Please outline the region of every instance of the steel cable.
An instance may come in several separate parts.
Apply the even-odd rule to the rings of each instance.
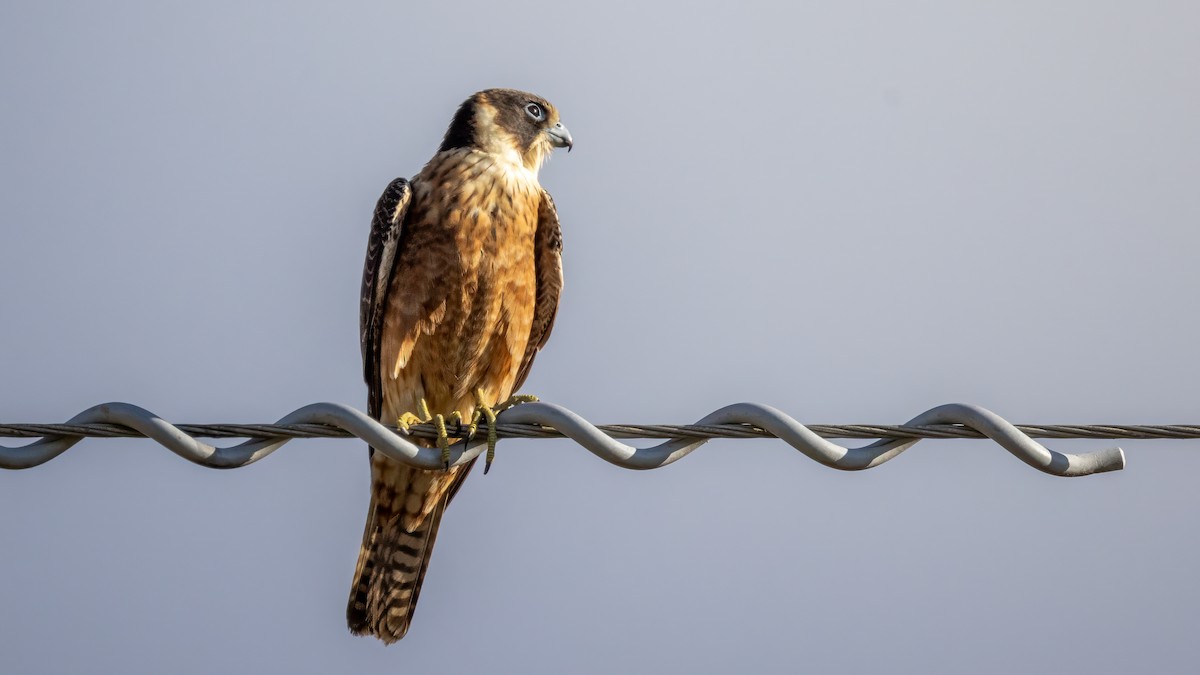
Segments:
[[[954,438],[990,438],[1030,466],[1052,475],[1075,476],[1123,469],[1125,456],[1119,447],[1082,454],[1059,453],[1043,447],[1033,437],[1109,439],[1200,438],[1199,425],[1014,425],[982,407],[966,404],[949,404],[928,410],[903,425],[804,425],[777,409],[754,403],[738,403],[717,410],[691,425],[594,425],[568,409],[547,402],[521,404],[500,414],[496,427],[499,438],[570,438],[601,458],[628,469],[653,469],[670,464],[714,438],[779,438],[817,462],[842,470],[862,470],[890,460],[921,439]],[[272,424],[171,424],[149,411],[128,403],[106,403],[87,409],[64,424],[0,424],[0,436],[39,439],[17,448],[0,445],[0,468],[22,469],[40,465],[61,454],[84,438],[148,437],[190,461],[213,468],[234,468],[255,462],[294,438],[360,438],[394,459],[424,469],[442,468],[440,451],[412,444],[408,437],[433,438],[436,434],[431,424],[416,425],[407,433],[381,424],[351,407],[330,403],[317,403],[302,407]],[[477,456],[483,449],[487,426],[481,426],[475,440],[452,445],[451,464],[458,465]],[[662,444],[639,449],[619,442],[617,438],[667,439]],[[863,447],[848,448],[832,443],[827,438],[880,439]],[[197,438],[249,438],[244,443],[218,448]],[[465,436],[465,428],[451,426],[451,436]]]

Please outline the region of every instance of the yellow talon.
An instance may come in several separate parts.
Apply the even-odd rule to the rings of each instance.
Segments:
[[[540,399],[534,395],[522,395],[516,394],[511,396],[505,401],[497,406],[497,413],[502,412],[515,406],[524,403],[538,402]]]
[[[397,421],[397,426],[408,434],[413,424],[433,423],[438,433],[437,440],[437,446],[441,451],[441,458],[445,468],[449,470],[450,462],[450,443],[446,425],[447,419],[457,422],[461,428],[461,414],[456,411],[447,418],[440,414],[431,416],[427,401],[423,398],[418,401],[418,414],[408,412],[402,413]]]
[[[423,423],[427,420],[423,420],[411,412],[404,412],[399,418],[396,425],[403,430],[406,434],[410,432],[410,426]]]
[[[433,415],[433,422],[438,433],[437,444],[441,452],[441,458],[445,469],[449,469],[450,465],[450,445],[444,417],[440,414]]]
[[[483,416],[482,408],[477,405],[473,411],[471,416],[471,420],[468,427],[467,439],[470,440],[474,439],[478,429],[479,424]]]
[[[474,436],[481,418],[485,418],[488,425],[484,475],[488,473],[495,457],[495,452],[498,441],[498,435],[495,427],[497,414],[522,403],[535,402],[539,400],[535,395],[512,395],[505,401],[497,405],[495,409],[487,404],[481,389],[475,389],[475,396],[477,404],[472,416],[472,422],[469,429],[470,437]]]
[[[487,446],[484,473],[487,474],[494,459],[495,449],[498,439],[495,429],[496,414],[486,402],[482,390],[477,388],[474,393],[476,401],[476,407],[472,414],[472,424],[470,430],[472,436],[474,436],[481,418],[486,419],[488,425],[487,436]]]

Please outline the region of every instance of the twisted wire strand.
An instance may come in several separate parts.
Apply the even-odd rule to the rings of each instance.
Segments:
[[[1031,435],[1060,438],[1200,438],[1200,426],[1180,425],[1155,426],[1079,425],[1026,426],[1024,431],[983,407],[967,404],[947,404],[923,412],[904,425],[804,425],[773,407],[752,403],[733,404],[713,412],[691,425],[609,425],[599,428],[565,407],[543,402],[520,404],[501,413],[496,424],[498,435],[507,438],[568,437],[608,462],[629,469],[654,469],[677,461],[713,438],[779,438],[817,462],[840,470],[863,470],[887,462],[924,438],[990,438],[1021,460],[1040,471],[1057,476],[1079,476],[1123,469],[1126,460],[1120,447],[1075,455],[1051,451],[1032,439]],[[25,469],[50,461],[86,437],[147,437],[192,462],[214,468],[235,468],[253,463],[295,438],[328,437],[357,437],[394,459],[422,469],[443,469],[440,450],[416,446],[408,440],[409,434],[385,426],[352,407],[331,403],[316,403],[299,408],[273,424],[174,425],[138,406],[120,402],[97,405],[82,412],[63,424],[0,424],[0,436],[40,438],[31,444],[16,447],[0,446],[0,468]],[[479,455],[486,445],[486,425],[473,440],[451,445],[451,465],[460,465]],[[875,442],[855,449],[829,442],[825,437],[880,438]],[[646,448],[637,448],[618,442],[616,438],[667,438],[663,443]],[[215,447],[196,439],[240,437],[251,439],[230,447]],[[434,437],[432,425],[413,426],[411,436]],[[463,437],[465,431],[460,425],[451,432]]]
[[[1031,438],[1127,440],[1169,439],[1174,440],[1200,439],[1200,425],[1043,425],[1013,424],[1015,428]],[[956,424],[911,425],[807,424],[807,428],[824,438],[867,439],[890,438],[919,439],[984,439],[986,435],[970,427]],[[353,438],[354,434],[338,427],[324,424],[271,424],[221,423],[193,424],[181,423],[174,426],[195,438]],[[706,438],[711,439],[778,438],[769,432],[746,424],[696,425],[606,424],[595,427],[613,438],[642,439]],[[143,433],[121,425],[106,423],[0,423],[0,437],[21,438],[41,438],[51,436],[74,436],[98,438],[145,438]],[[503,423],[496,426],[499,438],[566,438],[565,434],[553,428],[530,424]],[[410,426],[406,436],[432,439],[437,437],[436,426],[430,422]],[[465,425],[449,426],[452,436],[461,436]],[[405,433],[399,427],[384,426],[396,433]],[[487,421],[481,421],[479,428],[486,432]]]

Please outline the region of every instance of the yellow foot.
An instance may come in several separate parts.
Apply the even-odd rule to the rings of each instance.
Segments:
[[[450,463],[450,443],[446,425],[446,419],[442,414],[431,415],[426,401],[422,398],[418,403],[418,415],[407,411],[398,418],[397,425],[407,434],[411,426],[415,424],[428,423],[433,422],[438,433],[437,440],[437,446],[441,451],[441,458],[445,469],[449,469]],[[461,415],[456,411],[450,416],[450,420],[458,420],[461,424]]]
[[[480,389],[475,389],[476,405],[469,428],[468,438],[473,438],[481,419],[486,419],[488,424],[487,447],[485,462],[484,474],[487,474],[494,459],[498,438],[495,426],[497,414],[522,403],[535,402],[539,400],[535,395],[512,395],[506,400],[493,407],[488,405]]]

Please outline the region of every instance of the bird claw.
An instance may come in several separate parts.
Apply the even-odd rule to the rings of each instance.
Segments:
[[[461,430],[461,414],[456,411],[448,417],[438,414],[434,415],[430,413],[427,401],[423,398],[418,401],[418,410],[416,414],[409,412],[402,413],[397,421],[397,426],[408,434],[412,425],[427,423],[433,423],[437,431],[437,446],[441,452],[441,459],[445,469],[450,469],[450,442],[446,424],[448,420],[456,422]]]
[[[448,434],[452,424],[454,429],[454,435],[456,438],[460,438],[464,436],[464,429],[463,418],[460,412],[456,410],[445,416],[445,423],[447,426]]]
[[[443,468],[448,470],[450,467],[450,457],[451,455],[449,438],[446,427],[444,415],[439,414],[433,415],[433,422],[438,434],[437,441],[437,445],[441,452],[441,459],[443,464]]]
[[[487,446],[484,473],[488,473],[494,460],[498,437],[496,426],[497,415],[519,404],[539,401],[538,397],[531,395],[513,395],[504,401],[492,406],[487,404],[482,390],[476,389],[475,393],[476,405],[471,414],[470,422],[466,426],[466,439],[471,440],[476,437],[479,425],[486,420],[487,426]],[[431,414],[425,398],[418,400],[417,413],[407,412],[401,414],[396,425],[408,435],[410,427],[417,424],[432,423],[437,431],[436,446],[440,450],[443,468],[449,470],[451,462],[451,444],[448,428],[452,423],[456,428],[456,437],[462,438],[464,429],[464,418],[460,412],[454,411],[449,415]]]
[[[467,435],[467,440],[473,440],[477,433],[479,424],[483,417],[483,410],[478,404],[472,413]],[[479,400],[479,396],[477,393],[477,401]]]
[[[493,407],[486,403],[481,389],[475,389],[476,407],[472,414],[472,422],[470,426],[470,438],[474,437],[481,418],[487,420],[487,448],[485,458],[484,475],[488,473],[495,457],[495,452],[498,441],[498,435],[496,429],[496,418],[499,413],[522,403],[535,402],[539,400],[535,395],[512,395],[506,400]]]
[[[413,425],[421,424],[427,421],[421,419],[416,415],[410,412],[406,412],[401,414],[397,422],[397,426],[406,434],[410,434],[410,427]]]
[[[539,402],[541,400],[535,395],[526,395],[514,394],[505,401],[498,405],[496,410],[497,414],[523,403]]]

